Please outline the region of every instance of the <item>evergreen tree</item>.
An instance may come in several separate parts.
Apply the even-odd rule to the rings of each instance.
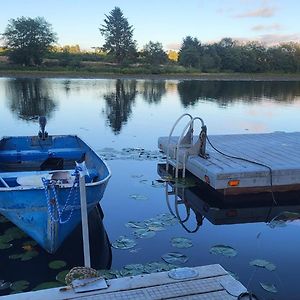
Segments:
[[[110,15],[105,15],[104,24],[99,28],[100,32],[105,38],[105,44],[103,45],[103,49],[113,56],[117,62],[122,64],[126,62],[131,61],[136,57],[137,53],[136,47],[136,43],[133,39],[133,26],[129,25],[128,20],[124,17],[123,13],[119,7],[115,7],[109,14]]]
[[[202,48],[201,50],[201,45],[200,41],[196,38],[192,38],[191,36],[187,36],[187,37],[183,39],[183,42],[180,50],[178,59],[179,63],[180,64],[186,67],[200,68],[200,59]]]

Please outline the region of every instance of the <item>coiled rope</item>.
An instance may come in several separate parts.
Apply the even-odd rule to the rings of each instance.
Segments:
[[[59,180],[50,180],[42,177],[43,187],[44,185],[45,194],[47,202],[47,206],[49,215],[50,215],[51,221],[62,224],[67,223],[71,218],[73,214],[74,209],[74,205],[77,201],[78,197],[79,183],[79,171],[76,167],[74,172],[75,178],[72,186],[65,202],[62,208],[60,206],[59,200],[56,188],[58,187]],[[71,206],[71,209],[67,217],[63,218],[63,214],[67,209],[68,206]],[[53,198],[51,198],[51,191],[53,195]],[[73,197],[73,201],[71,201],[72,199]]]

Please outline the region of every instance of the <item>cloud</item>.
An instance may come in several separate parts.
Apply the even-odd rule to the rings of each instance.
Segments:
[[[258,37],[259,41],[269,46],[278,45],[276,44],[291,42],[300,42],[300,33],[295,33],[293,34],[268,34],[262,35]]]
[[[251,30],[254,31],[260,31],[277,30],[281,30],[282,28],[282,26],[280,24],[276,23],[268,25],[257,25],[252,27]]]
[[[237,18],[244,18],[259,17],[263,17],[265,18],[274,16],[276,9],[275,7],[264,7],[254,10],[247,11],[243,13],[235,15],[234,17]]]
[[[241,44],[249,42],[254,41],[264,44],[266,46],[271,46],[280,45],[278,44],[293,42],[300,43],[300,33],[296,33],[292,34],[266,34],[251,38],[247,38],[239,37],[233,39],[236,40],[240,42]]]
[[[166,44],[166,47],[164,47],[168,50],[179,50],[181,47],[181,43],[177,43],[176,42],[172,43]]]

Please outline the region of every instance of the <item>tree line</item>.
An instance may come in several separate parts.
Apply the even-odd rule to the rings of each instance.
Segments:
[[[77,53],[82,54],[79,46],[65,47],[59,50],[55,45],[57,37],[50,24],[43,17],[31,18],[22,17],[10,20],[2,36],[4,41],[5,51],[11,62],[27,66],[40,65],[45,57],[52,58],[59,58],[62,65],[66,66],[72,64],[80,66],[80,60],[103,60],[120,66],[141,65],[148,66],[177,65],[182,71],[197,72],[245,72],[249,73],[262,72],[286,72],[293,73],[300,72],[300,44],[290,42],[271,47],[267,47],[257,42],[242,43],[230,38],[223,38],[220,42],[209,44],[202,44],[197,37],[186,36],[183,40],[178,53],[174,51],[167,53],[160,42],[150,41],[138,52],[137,43],[134,39],[134,28],[128,21],[119,7],[115,7],[106,15],[99,29],[100,34],[104,37],[105,43],[95,53],[77,56],[78,60],[74,62]]]

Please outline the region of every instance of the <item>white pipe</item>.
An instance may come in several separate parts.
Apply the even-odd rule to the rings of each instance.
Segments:
[[[82,225],[83,246],[84,258],[84,266],[91,268],[90,255],[89,234],[88,221],[87,206],[86,197],[85,176],[80,176],[79,182],[80,192],[81,211]]]
[[[0,180],[5,187],[8,188],[9,188],[9,186],[1,176],[0,175]]]
[[[168,165],[169,153],[170,149],[169,149],[171,137],[174,130],[177,125],[182,118],[186,116],[190,117],[191,121],[193,118],[190,114],[186,113],[182,115],[176,120],[176,121],[173,126],[168,137],[167,151],[166,156],[166,171],[168,172],[169,163]]]

